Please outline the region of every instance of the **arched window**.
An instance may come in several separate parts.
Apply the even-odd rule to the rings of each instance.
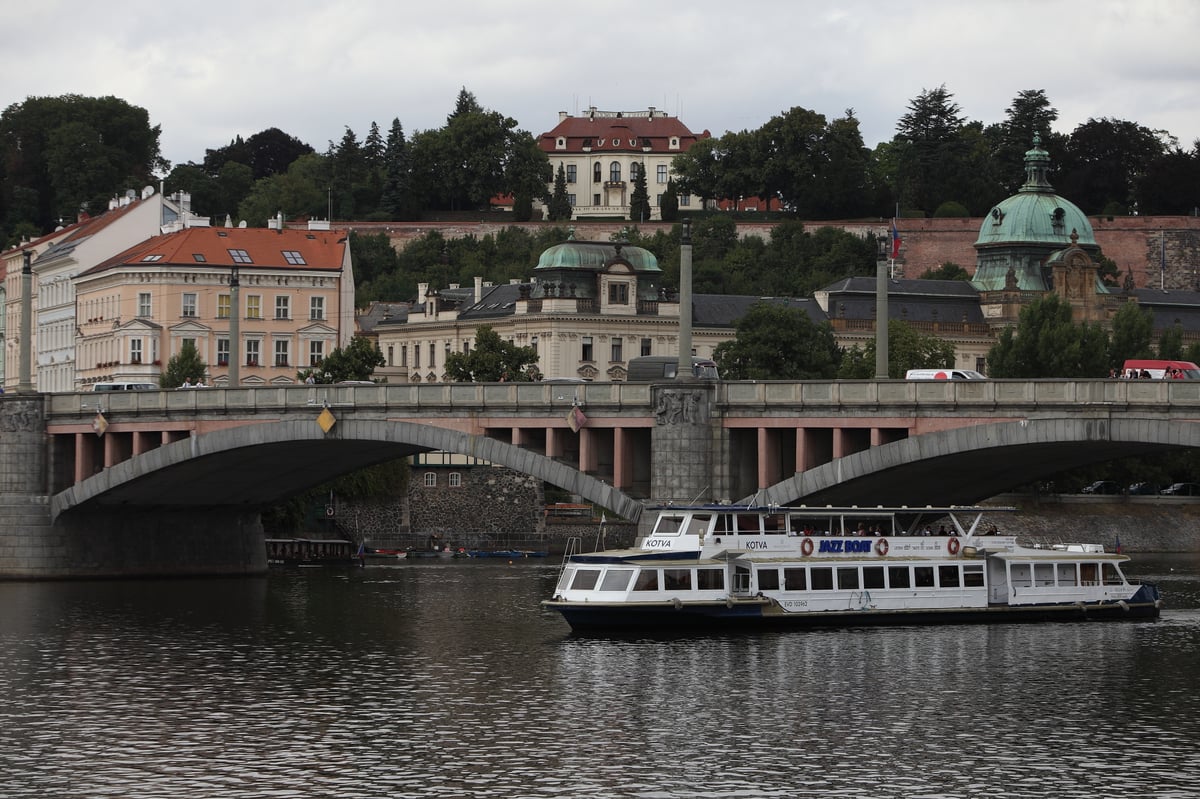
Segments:
[[[600,162],[596,162],[594,165],[594,172],[593,181],[599,183],[602,179],[602,168]]]
[[[640,165],[636,162],[631,163],[629,173],[631,182],[637,180],[639,166]]]
[[[613,161],[610,165],[610,176],[609,178],[610,182],[621,182],[621,166],[619,162]]]

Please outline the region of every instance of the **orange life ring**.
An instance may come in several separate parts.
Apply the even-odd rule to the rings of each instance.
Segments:
[[[876,553],[880,556],[886,556],[889,549],[889,544],[886,538],[879,538],[876,543],[875,546]]]
[[[956,537],[950,537],[947,543],[947,548],[950,555],[954,555],[958,554],[960,547],[960,543]]]
[[[803,539],[801,546],[802,555],[806,556],[810,556],[814,548],[813,540],[807,537]]]

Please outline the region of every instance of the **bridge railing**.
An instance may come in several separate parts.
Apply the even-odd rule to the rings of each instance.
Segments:
[[[51,419],[127,413],[135,414],[301,412],[323,407],[357,407],[408,412],[426,410],[452,413],[459,410],[552,414],[577,404],[593,411],[652,412],[653,388],[651,383],[464,383],[290,386],[48,394]],[[841,380],[837,381],[723,381],[701,384],[712,388],[716,406],[732,413],[777,409],[853,408],[867,411],[880,406],[906,406],[952,411],[990,408],[1061,410],[1063,406],[1159,409],[1200,406],[1200,381],[1146,380],[1003,380],[967,381]]]

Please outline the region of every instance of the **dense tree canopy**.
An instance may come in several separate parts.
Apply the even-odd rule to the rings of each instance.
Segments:
[[[53,97],[31,97],[7,107],[0,116],[0,217],[7,232],[23,224],[34,227],[40,233],[52,229],[59,221],[74,222],[81,211],[94,215],[106,210],[109,199],[129,189],[140,191],[143,186],[155,184],[154,174],[163,173],[170,167],[160,154],[160,126],[150,126],[148,111],[113,96],[94,98],[75,95]]]
[[[922,333],[906,322],[899,320],[890,320],[888,324],[888,378],[903,378],[908,369],[933,368],[951,368],[955,363],[955,349],[953,343]],[[839,379],[873,379],[876,375],[876,343],[872,339],[863,347],[853,347],[845,351],[838,374]]]
[[[446,378],[453,382],[525,382],[538,378],[533,368],[539,358],[535,348],[518,346],[502,339],[490,326],[480,326],[477,330],[474,344],[469,352],[454,352],[447,356],[445,366]]]
[[[999,378],[1093,378],[1106,376],[1110,370],[1109,335],[1099,326],[1073,323],[1071,306],[1054,294],[1047,294],[1022,309],[1017,327],[1005,328],[987,358],[989,376]]]
[[[718,345],[713,355],[721,374],[726,379],[786,380],[831,379],[836,375],[842,353],[836,344],[833,331],[827,322],[814,323],[802,309],[775,302],[758,302],[736,323],[736,337]]]

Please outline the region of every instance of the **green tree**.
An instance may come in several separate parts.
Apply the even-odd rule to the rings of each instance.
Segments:
[[[677,178],[677,192],[686,195],[693,195],[701,198],[701,207],[707,206],[708,201],[717,197],[719,190],[719,178],[720,140],[712,138],[702,138],[695,142],[686,152],[676,156],[672,161],[671,171]]]
[[[637,222],[649,221],[652,213],[648,193],[644,164],[635,164],[631,166],[633,187],[630,200],[630,220]]]
[[[952,176],[965,158],[965,148],[962,136],[964,121],[960,106],[953,101],[953,95],[942,85],[936,89],[924,91],[909,104],[909,110],[899,121],[893,142],[897,148],[898,194],[902,203],[909,208],[927,210],[935,208],[943,199],[949,199]]]
[[[514,196],[514,214],[517,221],[528,221],[532,216],[533,200],[547,202],[549,197],[546,187],[554,178],[551,164],[545,153],[539,148],[535,139],[527,132],[518,130],[512,133],[509,154],[505,169],[505,188]]]
[[[531,347],[521,347],[501,339],[491,326],[477,327],[474,345],[468,353],[455,352],[447,356],[445,366],[447,379],[454,382],[521,382],[533,379],[539,354]]]
[[[1136,187],[1141,176],[1168,151],[1168,144],[1161,139],[1159,133],[1130,121],[1103,118],[1099,120],[1090,119],[1073,130],[1055,182],[1058,193],[1070,198],[1087,214],[1101,213],[1108,209],[1123,213],[1133,210]]]
[[[1135,302],[1130,301],[1124,303],[1112,319],[1109,368],[1121,369],[1126,359],[1151,358],[1151,343],[1153,332],[1153,313],[1142,308]]]
[[[395,220],[408,220],[418,218],[419,214],[412,197],[411,168],[408,146],[399,118],[394,118],[387,139],[383,156],[384,166],[383,184],[380,202],[380,210],[389,218]]]
[[[753,305],[737,323],[735,338],[718,344],[713,357],[725,379],[785,380],[830,379],[835,377],[842,354],[836,344],[833,331],[827,322],[814,323],[802,309],[779,302],[762,301]]]
[[[323,359],[317,368],[301,370],[297,377],[303,382],[311,373],[317,383],[335,383],[348,380],[359,381],[371,380],[375,368],[385,365],[386,361],[378,346],[373,340],[360,336],[355,336],[345,348],[336,348]]]
[[[73,222],[81,209],[95,215],[104,211],[113,194],[123,187],[136,189],[155,183],[155,174],[165,174],[171,166],[160,154],[160,126],[150,126],[148,111],[111,96],[96,98],[73,95],[54,97],[29,97],[23,102],[10,105],[0,115],[0,162],[3,166],[3,179],[0,183],[0,206],[8,230],[20,222],[33,223],[41,232],[48,232],[63,218]],[[19,188],[33,191],[28,197],[20,198]]]
[[[679,199],[673,179],[669,178],[660,203],[660,215],[663,222],[673,222],[678,219],[679,209]]]
[[[1066,147],[1066,136],[1052,132],[1053,125],[1058,119],[1059,113],[1050,103],[1043,90],[1021,90],[1006,110],[1005,122],[985,129],[985,135],[990,143],[1000,190],[998,194],[1006,196],[1016,193],[1025,180],[1024,158],[1036,135],[1040,137],[1042,146],[1050,155],[1052,162],[1058,163]]]
[[[1181,325],[1177,323],[1165,329],[1160,336],[1157,350],[1159,359],[1177,360],[1182,358],[1183,348],[1183,331]]]
[[[946,262],[937,268],[929,270],[920,275],[920,279],[933,280],[957,280],[961,281],[970,280],[970,276],[964,268],[953,262]],[[914,368],[924,368],[922,367],[911,367]]]
[[[192,340],[184,340],[179,353],[169,359],[166,366],[159,379],[159,385],[163,388],[176,388],[181,386],[186,382],[194,384],[205,379],[208,367],[199,354]]]
[[[1028,379],[1049,378],[1087,378],[1107,375],[1109,368],[1109,341],[1107,333],[1097,325],[1076,325],[1072,320],[1072,312],[1069,304],[1054,294],[1046,294],[1021,310],[1017,327],[1004,329],[988,356],[988,373],[991,377]]]
[[[238,217],[254,227],[264,227],[269,219],[280,213],[287,219],[308,214],[316,218],[327,217],[328,199],[326,189],[329,180],[328,161],[324,156],[313,154],[296,159],[285,174],[273,176],[256,181],[246,198],[239,204]]]
[[[890,320],[888,324],[888,377],[901,379],[909,369],[934,368],[952,368],[955,360],[955,349],[953,343],[921,332],[903,320]],[[873,379],[876,374],[876,342],[872,340],[862,347],[854,347],[845,352],[837,377],[845,379]]]
[[[555,175],[553,192],[548,206],[547,215],[549,220],[555,222],[571,220],[573,212],[568,196],[564,165],[560,163]]]

